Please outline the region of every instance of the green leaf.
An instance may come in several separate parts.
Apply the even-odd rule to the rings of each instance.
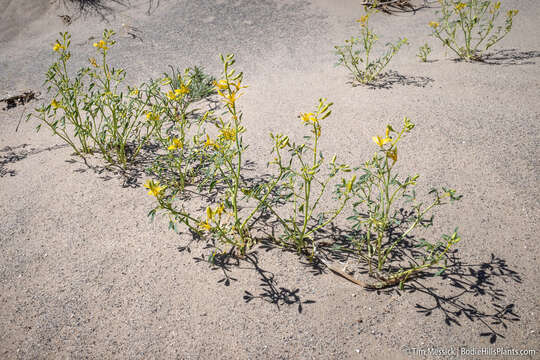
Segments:
[[[439,276],[443,274],[446,269],[445,267],[441,268],[440,270],[435,273],[435,276]]]

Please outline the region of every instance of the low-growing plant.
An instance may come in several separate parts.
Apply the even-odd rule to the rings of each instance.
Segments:
[[[513,24],[513,18],[518,14],[518,10],[507,10],[504,25],[495,25],[500,13],[501,2],[488,0],[438,0],[441,5],[440,16],[439,21],[432,21],[428,24],[432,29],[432,35],[443,43],[443,45],[451,50],[460,58],[469,61],[480,60],[484,52],[501,40],[511,31]]]
[[[283,228],[283,233],[276,240],[279,244],[296,248],[300,253],[308,250],[308,240],[314,238],[314,233],[327,225],[340,214],[350,197],[347,191],[340,198],[341,203],[338,208],[328,213],[316,213],[329,182],[339,173],[350,171],[348,166],[336,163],[335,156],[330,163],[326,179],[319,174],[323,168],[324,158],[318,147],[321,130],[320,121],[329,116],[331,104],[321,99],[315,113],[302,113],[301,118],[311,130],[312,136],[305,137],[310,143],[295,144],[289,141],[289,137],[282,134],[271,134],[274,160],[269,163],[277,167],[276,173],[263,181],[250,182],[245,175],[243,155],[247,147],[242,137],[246,130],[242,123],[243,114],[237,105],[243,86],[243,73],[238,73],[232,68],[235,62],[233,55],[221,57],[224,66],[223,77],[215,83],[217,93],[224,103],[225,113],[213,122],[219,135],[213,137],[205,126],[206,136],[200,154],[206,165],[201,172],[198,190],[206,193],[215,200],[213,205],[207,207],[204,216],[191,215],[188,210],[178,207],[177,196],[183,188],[150,181],[146,184],[150,194],[157,198],[158,206],[149,213],[153,217],[158,210],[164,210],[169,216],[173,229],[180,222],[201,236],[207,236],[221,253],[225,251],[224,245],[241,257],[255,242],[251,231],[257,215],[267,211],[274,215]],[[183,153],[177,152],[175,156],[182,157]],[[348,184],[352,187],[352,179]]]
[[[207,111],[201,116],[193,105],[200,100],[207,98],[215,93],[213,84],[214,78],[206,74],[198,67],[186,69],[182,72],[171,67],[171,74],[165,73],[161,83],[169,87],[168,91],[156,93],[152,101],[155,106],[155,111],[169,120],[163,127],[162,131],[156,134],[156,138],[161,145],[161,149],[166,149],[165,154],[159,154],[148,172],[156,176],[160,181],[168,186],[178,187],[181,191],[190,182],[197,177],[204,163],[204,156],[200,155],[203,150],[203,126],[212,116],[212,111]]]
[[[240,200],[244,197],[243,192],[248,190],[249,186],[242,175],[244,163],[243,154],[246,149],[242,135],[245,131],[242,122],[242,113],[237,107],[236,101],[242,95],[240,91],[246,87],[242,84],[243,78],[243,73],[237,73],[232,67],[235,62],[233,54],[221,58],[224,65],[223,77],[215,83],[215,87],[224,104],[229,119],[218,118],[214,123],[219,133],[219,136],[211,136],[207,127],[203,128],[204,138],[199,153],[201,161],[206,164],[201,174],[200,183],[198,187],[199,191],[207,191],[211,192],[219,188],[224,187],[223,191],[215,195],[216,205],[207,207],[204,216],[191,215],[189,211],[183,208],[179,209],[176,199],[182,188],[176,187],[164,187],[150,180],[145,186],[150,189],[149,194],[154,195],[158,201],[158,206],[149,213],[152,217],[158,210],[163,210],[169,215],[171,227],[175,228],[178,223],[186,225],[190,230],[201,235],[207,235],[214,243],[219,251],[224,251],[221,246],[229,246],[231,250],[242,257],[253,244],[253,240],[250,233],[249,223],[258,208],[246,215],[241,212]],[[176,156],[181,157],[186,155],[177,152]]]
[[[327,103],[325,99],[320,99],[317,108],[314,112],[300,114],[301,119],[306,127],[310,129],[311,135],[304,136],[305,142],[299,144],[291,143],[288,136],[281,134],[270,134],[274,144],[272,151],[274,158],[269,164],[277,167],[278,174],[271,185],[278,191],[273,199],[273,203],[291,202],[290,207],[283,213],[264,198],[256,197],[259,201],[264,202],[265,208],[275,215],[282,227],[283,232],[277,240],[281,245],[292,246],[299,252],[307,252],[311,247],[310,258],[315,254],[314,241],[315,234],[333,221],[342,211],[350,198],[350,191],[354,178],[348,181],[341,179],[345,187],[345,191],[338,196],[339,203],[337,207],[325,212],[317,212],[330,182],[339,174],[352,171],[347,164],[337,164],[335,154],[328,164],[328,169],[324,171],[325,158],[318,146],[322,131],[321,121],[330,116],[332,103]],[[276,197],[286,201],[276,201]],[[268,190],[266,194],[272,193]]]
[[[365,15],[356,21],[359,22],[361,27],[360,37],[352,37],[345,41],[345,45],[341,46],[335,46],[336,52],[338,59],[337,65],[341,65],[347,68],[353,75],[355,80],[362,84],[369,84],[376,80],[384,69],[404,44],[408,44],[407,38],[401,38],[395,43],[386,43],[387,50],[382,56],[374,58],[372,53],[374,45],[377,43],[378,37],[369,26],[370,17],[378,11],[372,8],[365,7]]]
[[[423,62],[427,62],[427,59],[431,52],[431,50],[430,46],[426,43],[420,47],[419,48],[419,52],[417,53],[417,57]]]
[[[379,146],[379,151],[361,167],[362,174],[358,176],[352,187],[354,206],[353,215],[349,218],[353,223],[352,227],[355,233],[351,241],[360,259],[367,264],[369,274],[378,280],[372,287],[383,287],[404,282],[416,273],[440,263],[448,252],[460,239],[456,230],[450,235],[442,235],[442,241],[431,243],[424,239],[415,240],[412,235],[417,226],[426,227],[432,226],[433,216],[428,216],[434,208],[461,198],[453,189],[432,189],[429,193],[434,199],[426,203],[417,200],[415,188],[419,175],[408,176],[403,179],[396,174],[395,165],[398,160],[398,142],[415,127],[406,117],[401,131],[395,131],[391,125],[387,125],[385,137],[376,136],[372,139]],[[407,246],[415,249],[412,256],[403,251]],[[403,207],[410,204],[410,211]],[[343,185],[338,191],[343,191]]]
[[[48,93],[52,94],[52,102],[35,110],[41,123],[49,127],[53,133],[61,138],[72,147],[76,154],[84,158],[86,154],[99,152],[108,163],[125,169],[137,156],[144,145],[148,143],[153,133],[160,130],[162,123],[158,113],[147,110],[152,106],[151,101],[161,89],[156,82],[145,83],[126,94],[124,89],[125,69],[112,67],[108,64],[107,57],[109,50],[116,42],[112,39],[114,32],[110,30],[104,30],[103,39],[93,44],[101,59],[89,58],[90,66],[80,69],[73,77],[68,68],[68,62],[71,57],[70,46],[70,35],[66,32],[61,34],[62,38],[55,43],[53,50],[58,54],[58,58],[48,69],[46,82]]]

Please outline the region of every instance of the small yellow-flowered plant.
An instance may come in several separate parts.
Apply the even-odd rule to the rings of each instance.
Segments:
[[[338,191],[352,191],[354,207],[353,214],[349,219],[353,221],[355,235],[351,237],[351,244],[356,250],[361,260],[366,262],[369,275],[377,279],[366,286],[373,288],[380,288],[403,283],[418,273],[441,262],[451,247],[460,241],[456,228],[452,235],[443,235],[443,242],[431,243],[423,239],[415,240],[410,234],[419,225],[426,227],[431,225],[429,213],[433,207],[444,204],[445,199],[452,201],[461,199],[454,190],[444,188],[440,190],[434,189],[429,192],[434,198],[431,203],[417,202],[414,187],[419,176],[415,175],[400,179],[396,173],[394,167],[398,159],[398,142],[414,128],[414,124],[406,117],[401,131],[395,131],[391,125],[387,125],[384,138],[378,135],[374,136],[373,141],[378,145],[378,152],[363,165],[362,173],[349,189],[344,183]],[[407,241],[416,241],[415,248],[414,262],[404,263],[399,261],[400,256],[393,255],[402,253],[402,244]],[[402,207],[407,203],[413,204],[411,211]]]
[[[505,24],[495,25],[500,12],[501,1],[487,0],[468,0],[464,1],[450,0],[439,0],[441,7],[439,20],[429,22],[433,36],[441,41],[443,45],[453,51],[458,57],[467,61],[480,60],[485,52],[502,39],[510,32],[513,24],[513,18],[518,14],[517,10],[507,10]]]
[[[94,57],[88,58],[90,65],[75,72],[69,69],[71,36],[66,32],[60,34],[62,38],[55,42],[53,49],[58,55],[48,70],[46,83],[53,99],[50,104],[37,109],[38,115],[29,114],[36,117],[54,133],[71,146],[76,154],[84,159],[87,154],[99,153],[108,164],[107,166],[117,166],[125,170],[139,153],[144,145],[150,140],[153,133],[160,125],[159,119],[153,117],[151,122],[140,121],[148,107],[151,95],[157,91],[157,84],[142,84],[145,96],[139,96],[138,91],[131,91],[131,97],[124,96],[119,89],[124,89],[125,69],[110,66],[107,62],[107,51],[116,43],[113,39],[114,31],[104,30],[102,39],[93,45],[100,50],[100,66]],[[59,107],[64,111],[58,112]]]
[[[372,52],[374,45],[377,41],[378,37],[372,30],[369,25],[370,18],[378,11],[372,8],[365,7],[366,14],[356,21],[361,25],[360,37],[352,37],[345,41],[345,45],[341,46],[335,46],[336,52],[338,59],[337,65],[341,65],[347,68],[353,75],[356,81],[362,84],[369,84],[376,80],[390,61],[398,52],[403,45],[408,44],[408,40],[404,38],[399,39],[395,44],[388,43],[386,52],[381,56],[377,58],[373,57]]]
[[[418,59],[419,57],[422,62],[427,62],[427,59],[430,53],[431,53],[431,49],[427,42],[425,44],[420,47],[419,46],[419,51],[417,55]]]
[[[269,164],[276,166],[279,173],[274,180],[269,183],[266,197],[275,188],[281,188],[283,198],[293,202],[292,210],[285,214],[278,216],[278,220],[282,228],[283,233],[280,238],[282,245],[293,247],[300,253],[308,253],[310,257],[315,256],[314,239],[319,230],[334,220],[343,210],[350,197],[347,191],[338,197],[339,205],[330,211],[317,213],[320,201],[327,189],[328,183],[340,173],[351,171],[346,164],[337,164],[335,154],[328,164],[329,174],[322,173],[325,163],[325,159],[319,148],[319,141],[321,134],[321,121],[330,116],[332,103],[328,103],[326,99],[321,98],[315,111],[300,114],[301,120],[307,128],[311,128],[311,136],[304,136],[308,143],[296,144],[289,141],[289,137],[282,134],[270,134],[274,144],[272,152],[275,156]],[[273,206],[266,205],[272,213],[277,213]],[[351,186],[354,179],[349,181],[342,179],[345,184]],[[265,197],[257,197],[260,201],[267,202]],[[288,160],[286,153],[290,156]]]

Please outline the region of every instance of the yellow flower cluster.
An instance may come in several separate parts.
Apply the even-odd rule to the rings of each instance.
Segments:
[[[93,44],[94,47],[104,50],[107,50],[108,48],[107,44],[104,40],[100,40],[100,41]]]
[[[60,43],[56,42],[53,47],[53,51],[57,52],[61,50],[65,50],[66,49],[65,46],[61,45]]]
[[[189,94],[190,91],[188,87],[184,85],[181,85],[180,89],[175,89],[174,91],[172,90],[167,93],[167,97],[171,100],[175,100],[180,97],[180,98],[187,94]]]
[[[364,27],[364,25],[365,27],[369,18],[369,14],[367,14],[363,16],[360,19],[356,20],[356,21],[360,23],[360,25]]]
[[[148,195],[152,196],[159,197],[163,194],[164,187],[160,186],[160,185],[159,181],[154,182],[153,180],[148,180],[144,185],[145,188],[149,189],[148,194]]]
[[[221,135],[221,137],[226,140],[231,141],[235,140],[236,136],[236,130],[233,128],[227,127],[220,129]]]
[[[397,148],[392,143],[392,139],[390,135],[391,132],[395,132],[391,125],[387,125],[385,132],[385,137],[383,138],[380,136],[373,136],[372,139],[379,147],[383,148],[384,145],[388,143],[392,144],[389,149],[385,150],[386,154],[387,157],[393,160],[394,164],[397,161],[398,157]]]
[[[225,79],[220,80],[214,83],[215,86],[218,93],[223,99],[225,103],[233,107],[236,101],[236,100],[243,94],[239,93],[240,89],[248,87],[241,84],[242,79],[240,78],[237,83],[232,82]]]
[[[303,121],[306,123],[312,122],[314,123],[318,123],[319,120],[318,120],[317,116],[313,113],[301,113],[300,118],[301,116],[302,121]]]
[[[455,11],[458,12],[459,12],[467,6],[465,3],[459,2],[459,3],[455,5]]]
[[[430,21],[429,24],[429,26],[435,29],[439,26],[439,23],[438,22]]]
[[[173,151],[178,149],[182,149],[183,148],[183,144],[181,140],[177,138],[173,138],[172,141],[172,143],[168,148],[169,151]]]

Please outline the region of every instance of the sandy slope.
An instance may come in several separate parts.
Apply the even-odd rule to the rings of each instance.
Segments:
[[[59,31],[69,30],[73,36],[74,63],[84,64],[104,26],[120,32],[112,61],[124,65],[133,83],[161,74],[170,63],[181,67],[199,64],[216,75],[221,69],[217,53],[234,52],[250,86],[242,101],[251,159],[262,165],[269,150],[268,132],[278,130],[302,136],[297,113],[310,110],[321,95],[335,102],[333,115],[325,121],[323,147],[354,165],[366,160],[375,148],[369,139],[389,122],[396,124],[407,114],[418,126],[400,151],[403,169],[422,174],[424,187],[451,185],[466,196],[458,205],[442,209],[434,236],[458,226],[463,236],[457,255],[463,266],[445,278],[428,278],[412,284],[404,291],[368,292],[325,271],[320,273],[299,261],[294,254],[257,249],[251,261],[243,261],[225,273],[195,259],[208,252],[195,243],[190,254],[176,250],[190,239],[167,231],[164,221],[148,222],[146,214],[153,204],[141,188],[122,187],[122,180],[87,170],[81,162],[69,163],[70,151],[46,131],[35,133],[33,123],[23,123],[15,133],[23,107],[0,112],[0,358],[248,358],[289,359],[407,358],[406,349],[431,347],[477,347],[534,348],[540,354],[538,224],[540,69],[539,7],[534,0],[506,1],[504,6],[521,9],[512,32],[498,46],[491,64],[471,64],[452,61],[428,34],[435,8],[396,16],[379,15],[372,21],[383,42],[407,35],[412,45],[401,52],[389,67],[403,76],[384,90],[350,86],[346,70],[334,67],[333,47],[358,30],[354,21],[362,10],[353,0],[275,1],[132,1],[128,7],[111,4],[111,10],[81,14],[61,2],[3,1],[0,31],[0,97],[25,89],[39,90],[52,55],[51,47]],[[414,54],[426,39],[433,47],[432,63],[419,63]],[[139,28],[141,39],[134,39],[122,32],[122,23]],[[73,23],[66,27],[58,15],[72,15]],[[246,303],[246,291],[257,297]]]

